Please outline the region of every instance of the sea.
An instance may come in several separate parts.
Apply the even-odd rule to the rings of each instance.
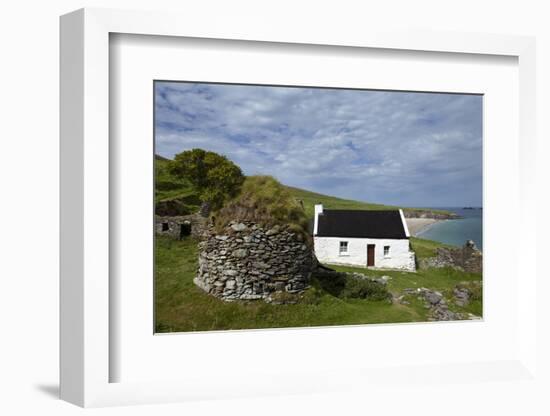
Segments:
[[[452,245],[461,246],[469,239],[474,241],[479,250],[483,249],[482,222],[483,208],[475,207],[471,209],[452,207],[438,207],[432,209],[441,209],[453,212],[459,215],[462,219],[451,220],[447,220],[435,223],[420,232],[417,237],[433,240]]]

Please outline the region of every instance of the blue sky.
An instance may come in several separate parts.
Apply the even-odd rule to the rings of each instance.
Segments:
[[[169,158],[182,151],[198,147],[223,154],[240,166],[246,175],[263,174],[272,175],[285,184],[340,197],[373,202],[419,207],[468,206],[482,206],[482,96],[473,95],[255,86],[193,83],[155,82],[156,153]]]

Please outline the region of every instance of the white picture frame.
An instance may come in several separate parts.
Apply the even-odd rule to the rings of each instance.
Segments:
[[[216,381],[194,377],[177,381],[111,382],[110,365],[119,358],[110,347],[110,308],[113,308],[109,277],[114,259],[110,258],[110,173],[113,169],[109,146],[109,35],[115,33],[144,35],[272,42],[284,44],[331,45],[335,47],[374,48],[460,54],[504,55],[517,58],[519,69],[519,128],[520,146],[519,205],[520,215],[518,237],[520,241],[518,258],[522,265],[523,277],[517,295],[519,327],[517,353],[506,360],[465,363],[442,362],[439,366],[418,364],[415,370],[422,383],[430,383],[443,368],[465,382],[482,382],[470,374],[482,371],[490,379],[537,382],[536,339],[536,304],[534,296],[538,274],[528,242],[536,241],[536,200],[533,179],[535,175],[535,42],[533,38],[516,36],[457,33],[401,32],[370,29],[357,33],[352,30],[332,32],[313,26],[307,32],[264,22],[239,27],[239,32],[228,22],[221,20],[206,26],[201,20],[175,14],[94,9],[83,9],[61,17],[61,340],[61,398],[83,407],[193,400],[198,398],[237,397],[271,394],[317,393],[352,388],[372,388],[377,380],[403,376],[399,369],[370,368],[368,374],[362,369],[333,369],[320,379],[318,374],[270,374],[260,380],[230,382],[230,378],[222,377]]]

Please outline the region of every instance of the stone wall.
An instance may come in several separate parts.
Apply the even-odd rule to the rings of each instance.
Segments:
[[[194,280],[195,284],[208,293],[227,301],[236,300],[249,300],[262,299],[269,302],[284,298],[276,295],[286,294],[288,301],[292,299],[292,294],[297,295],[304,291],[308,285],[313,265],[316,264],[312,250],[301,235],[292,232],[283,227],[277,226],[266,228],[252,222],[233,222],[228,225],[221,234],[216,234],[211,227],[205,234],[204,238],[199,244],[199,264],[197,276]]]
[[[423,258],[419,264],[420,268],[439,267],[454,267],[472,273],[482,273],[482,253],[478,250],[473,241],[468,240],[462,248],[448,248],[444,247],[438,248],[436,257],[424,259]]]
[[[191,235],[197,238],[202,238],[203,234],[207,228],[208,223],[208,219],[207,219],[197,213],[184,216],[155,216],[155,231],[157,234],[166,235],[176,239],[180,239],[187,235]]]
[[[189,206],[185,202],[180,199],[173,199],[169,200],[156,202],[155,207],[155,214],[159,216],[166,217],[173,217],[190,215],[193,213]]]

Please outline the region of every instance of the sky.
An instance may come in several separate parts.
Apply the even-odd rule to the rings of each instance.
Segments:
[[[457,207],[482,205],[482,96],[478,95],[262,86],[172,82],[155,82],[155,152],[169,159],[180,152],[194,148],[201,148],[223,154],[240,166],[246,175],[264,174],[274,176],[284,184],[342,198],[412,207]]]

